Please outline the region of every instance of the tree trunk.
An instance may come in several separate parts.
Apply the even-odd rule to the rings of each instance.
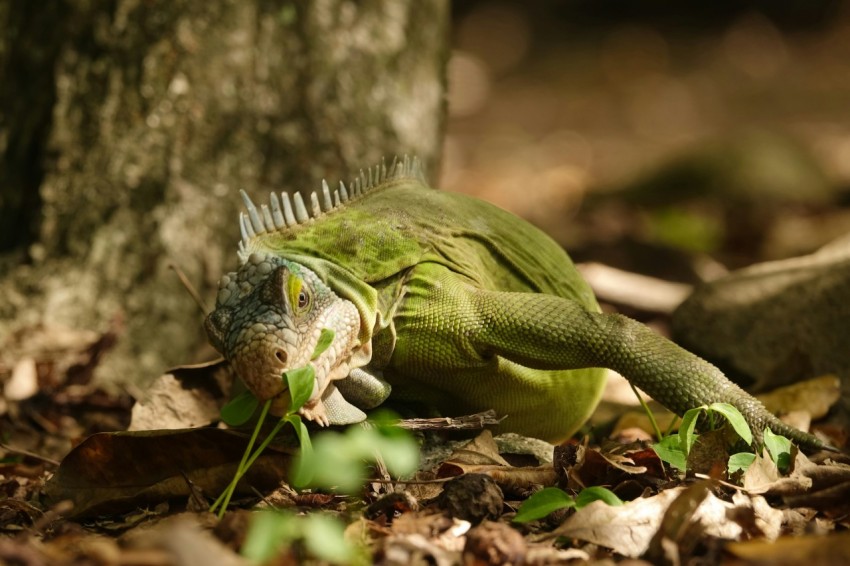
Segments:
[[[95,375],[108,381],[141,383],[171,365],[196,359],[205,340],[198,309],[168,266],[173,262],[185,272],[211,306],[217,277],[235,266],[240,188],[261,199],[268,190],[316,189],[323,176],[331,182],[395,154],[418,154],[431,177],[436,173],[444,118],[444,69],[447,56],[448,0],[324,0],[292,2],[266,0],[59,2],[52,9],[26,0],[0,0],[0,154],[0,373],[7,372],[20,354],[20,338],[36,327],[62,326],[99,332],[121,328],[116,345],[96,366]]]

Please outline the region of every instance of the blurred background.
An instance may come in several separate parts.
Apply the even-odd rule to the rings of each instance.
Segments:
[[[577,260],[592,259],[634,271],[690,282],[758,261],[806,253],[850,230],[850,103],[850,8],[845,2],[648,2],[588,1],[559,2],[457,2],[453,4],[452,52],[449,67],[449,116],[442,163],[441,188],[478,195],[533,221],[561,242]]]

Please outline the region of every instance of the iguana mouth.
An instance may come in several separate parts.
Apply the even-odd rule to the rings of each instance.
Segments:
[[[330,382],[347,377],[351,367],[351,357],[356,345],[359,320],[355,306],[344,301],[335,300],[310,322],[310,330],[286,325],[279,326],[280,321],[253,324],[240,332],[228,357],[237,373],[249,389],[260,401],[273,400],[271,414],[283,414],[289,407],[290,401],[284,377],[286,371],[311,365],[315,372],[315,381],[310,399],[301,413],[311,420],[316,420],[322,424],[328,424],[320,402]],[[320,351],[316,349],[321,336],[328,333],[333,337]]]
[[[237,373],[249,389],[259,400],[263,401],[276,396],[283,392],[285,387],[282,378],[283,371],[290,369],[287,362],[289,358],[285,347],[278,338],[271,333],[255,333],[251,338],[241,342],[241,347],[230,357]]]

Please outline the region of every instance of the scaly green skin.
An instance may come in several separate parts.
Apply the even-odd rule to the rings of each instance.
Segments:
[[[713,366],[625,316],[601,313],[592,293],[564,251],[546,235],[524,221],[478,199],[429,189],[422,184],[415,164],[404,163],[386,173],[376,169],[374,183],[361,179],[358,194],[339,207],[314,208],[313,218],[275,228],[268,210],[245,222],[240,254],[244,266],[224,278],[216,308],[206,323],[212,341],[234,365],[251,390],[261,398],[283,397],[280,371],[306,363],[322,328],[335,330],[334,345],[316,361],[317,388],[304,414],[323,424],[351,422],[364,418],[361,411],[391,398],[422,403],[450,416],[490,409],[507,416],[499,428],[551,441],[562,440],[575,432],[594,410],[604,385],[604,368],[614,369],[676,413],[714,402],[727,402],[739,408],[757,435],[767,426],[812,448],[822,447],[820,440],[783,424]],[[297,291],[308,305],[299,313]],[[360,323],[350,324],[353,311]]]

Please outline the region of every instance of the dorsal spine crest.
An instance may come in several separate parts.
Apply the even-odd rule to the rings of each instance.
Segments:
[[[326,181],[322,179],[321,196],[315,190],[307,196],[297,191],[291,198],[287,192],[270,193],[269,204],[262,204],[259,210],[244,190],[240,191],[246,210],[240,213],[240,227],[241,239],[238,246],[238,255],[241,263],[245,263],[250,253],[251,242],[263,234],[279,232],[284,232],[295,226],[307,223],[352,201],[389,182],[406,179],[416,180],[425,184],[424,177],[419,159],[415,157],[411,159],[405,155],[402,159],[394,158],[388,168],[384,160],[365,171],[361,169],[347,187],[341,180],[338,187],[332,194]],[[310,199],[310,212],[305,203],[305,196]]]

